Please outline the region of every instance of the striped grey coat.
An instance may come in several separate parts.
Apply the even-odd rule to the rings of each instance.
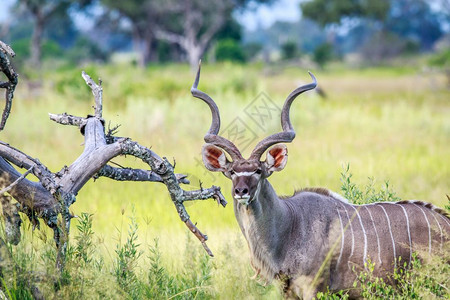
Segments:
[[[417,201],[383,202],[363,205],[351,204],[341,196],[323,188],[301,190],[288,198],[280,197],[277,206],[271,201],[270,210],[263,196],[246,207],[235,201],[235,213],[251,252],[251,263],[257,274],[269,282],[275,278],[283,280],[285,296],[301,295],[305,298],[311,298],[319,291],[338,291],[346,288],[353,299],[359,297],[360,291],[352,287],[357,275],[366,268],[366,263],[374,263],[374,275],[386,279],[397,267],[399,256],[402,263],[410,264],[414,250],[420,254],[433,253],[443,249],[445,243],[449,241],[450,227],[450,218],[444,211],[428,203]],[[270,194],[271,184],[263,184],[263,189],[268,189],[259,195]],[[266,219],[264,211],[273,216]],[[268,220],[274,220],[272,225]]]

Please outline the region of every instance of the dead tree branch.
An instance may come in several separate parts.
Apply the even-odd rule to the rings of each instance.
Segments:
[[[107,165],[106,165],[93,177],[96,179],[103,176],[117,181],[143,181],[158,182],[163,183],[162,178],[154,172],[150,170],[137,169],[127,168],[117,168]],[[176,177],[179,183],[184,184],[188,184],[190,183],[185,174],[175,174]]]
[[[0,176],[4,178],[0,187],[7,187],[1,191],[0,195],[6,192],[19,203],[17,208],[28,216],[35,226],[39,225],[38,218],[43,219],[46,225],[53,229],[55,242],[57,246],[57,267],[62,271],[64,264],[71,219],[69,208],[76,200],[76,195],[89,179],[101,176],[120,181],[139,181],[160,182],[165,184],[178,213],[181,219],[186,225],[198,238],[207,252],[212,255],[205,242],[208,238],[192,223],[184,205],[185,201],[213,199],[225,207],[226,202],[218,187],[213,187],[196,191],[184,191],[179,185],[183,183],[189,183],[185,174],[174,174],[174,168],[166,159],[159,156],[151,150],[128,138],[112,136],[115,131],[109,131],[105,134],[104,120],[102,115],[103,103],[101,81],[98,85],[83,71],[82,76],[86,83],[91,89],[95,99],[94,114],[83,117],[74,116],[66,113],[60,114],[49,114],[50,119],[59,124],[77,126],[84,136],[84,150],[78,158],[71,164],[54,173],[37,159],[33,158],[8,144],[0,141]],[[129,155],[139,158],[150,167],[150,170],[125,168],[117,168],[107,165],[110,160],[120,155]],[[33,182],[25,178],[30,173],[37,177],[40,182]],[[11,164],[29,170],[21,175]],[[59,214],[62,220],[58,221]]]
[[[174,174],[174,168],[166,158],[162,158],[151,150],[128,138],[118,137],[111,135],[106,135],[103,126],[104,122],[102,118],[102,94],[101,85],[97,85],[87,74],[83,73],[83,77],[92,90],[95,99],[96,107],[96,117],[90,116],[83,118],[62,114],[58,115],[50,114],[50,119],[60,124],[77,126],[85,136],[85,152],[88,151],[90,157],[94,157],[98,158],[100,154],[104,154],[107,147],[112,147],[114,156],[121,155],[126,155],[135,157],[140,159],[149,166],[151,171],[123,168],[121,169],[112,167],[105,164],[112,158],[100,160],[105,163],[102,168],[97,170],[95,174],[91,174],[90,170],[86,170],[93,162],[83,165],[84,173],[77,176],[84,176],[88,179],[94,176],[97,177],[104,176],[112,179],[121,181],[125,180],[130,181],[154,181],[161,182],[165,184],[178,213],[181,219],[186,225],[199,239],[207,252],[212,256],[212,254],[205,242],[207,239],[193,223],[188,221],[190,217],[185,208],[184,201],[202,200],[213,198],[224,207],[227,203],[221,192],[219,187],[213,187],[205,190],[203,189],[196,191],[185,191],[180,187],[180,183],[187,183],[186,175]],[[88,136],[95,136],[96,145],[88,141]],[[97,121],[97,126],[102,125],[102,128],[89,126],[93,121]],[[80,161],[86,161],[81,155],[73,165]],[[97,155],[92,155],[91,151],[98,151]],[[99,145],[103,147],[99,152]],[[120,146],[120,150],[116,148]]]
[[[30,174],[33,168],[33,166],[23,174],[12,183],[8,186],[0,190],[0,195],[2,195],[7,192],[9,191],[22,180],[29,174]]]
[[[99,83],[98,85],[94,82],[90,76],[83,71],[82,76],[86,83],[91,89],[95,99],[95,117],[101,119],[102,117],[103,100],[102,97],[103,94],[102,83],[101,79],[99,79]]]
[[[12,50],[10,46],[0,41],[0,71],[4,73],[9,81],[5,82],[0,81],[0,88],[6,88],[5,97],[5,106],[3,111],[2,118],[0,124],[0,131],[4,129],[11,110],[12,104],[15,88],[18,82],[18,76],[15,72],[10,63],[8,56],[14,57],[15,55],[14,51]]]
[[[173,167],[166,158],[162,158],[150,149],[139,144],[127,138],[112,136],[105,136],[104,131],[96,130],[97,136],[95,141],[112,145],[121,145],[120,155],[124,155],[133,156],[140,159],[150,167],[154,180],[143,180],[146,181],[158,181],[164,183],[168,190],[172,200],[181,219],[186,225],[196,236],[201,242],[208,254],[212,256],[212,253],[206,245],[207,236],[203,234],[192,222],[188,222],[190,217],[185,208],[184,201],[214,199],[224,207],[227,203],[221,192],[219,187],[213,187],[209,189],[204,189],[196,191],[184,191],[180,186],[180,180],[186,181],[185,175],[175,175]],[[129,180],[134,181],[138,178],[150,178],[150,173],[145,174],[140,169],[121,169],[105,166],[94,176],[104,176],[116,180]],[[63,114],[61,115],[50,115],[51,119],[60,124],[78,126],[85,123],[78,117],[68,118]],[[97,119],[92,117],[87,119],[87,125],[91,119]],[[84,131],[86,137],[88,125]],[[85,147],[88,147],[87,142],[85,142]]]

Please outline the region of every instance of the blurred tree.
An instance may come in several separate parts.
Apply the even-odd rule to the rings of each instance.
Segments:
[[[450,0],[434,0],[433,2],[435,3],[435,7],[438,7],[444,20],[442,21],[446,23],[447,29],[449,25],[450,27]]]
[[[106,61],[108,57],[107,52],[100,48],[98,44],[94,42],[90,39],[83,36],[77,38],[74,44],[67,53],[67,57],[70,61],[74,63],[79,63],[91,59],[98,61]]]
[[[287,60],[293,59],[297,57],[299,53],[298,47],[296,42],[292,41],[287,41],[281,45],[281,53],[282,59]]]
[[[443,34],[443,14],[430,6],[440,1],[440,6],[445,10],[445,2],[450,2],[449,0],[437,0],[433,2],[426,0],[381,0],[377,1],[365,0],[313,0],[301,4],[303,15],[314,20],[323,26],[338,25],[347,32],[344,36],[335,35],[328,41],[332,41],[336,49],[346,52],[360,51],[365,61],[378,62],[384,59],[421,50],[429,50]],[[337,29],[333,26],[330,29]]]
[[[233,10],[243,9],[250,3],[269,3],[276,0],[211,0],[207,1],[199,0],[129,0],[125,1],[107,0],[99,0],[106,8],[117,11],[128,20],[132,27],[133,37],[135,48],[140,55],[139,65],[144,66],[157,55],[159,49],[154,39],[159,39],[176,45],[184,51],[192,68],[196,68],[198,61],[218,32],[227,25],[234,34],[241,34],[235,30],[237,23],[231,23]],[[230,32],[223,31],[222,34],[230,34]]]
[[[391,0],[391,8],[385,21],[384,28],[389,31],[395,33],[401,37],[410,40],[414,40],[419,43],[422,49],[426,50],[430,49],[437,40],[441,37],[443,33],[438,14],[440,13],[433,11],[430,7],[430,1],[426,0]]]
[[[194,0],[190,0],[180,1],[174,0],[172,1],[167,1],[162,5],[162,9],[167,12],[166,17],[172,21],[164,26],[158,26],[156,32],[158,38],[177,44],[186,52],[188,61],[192,69],[195,70],[199,60],[216,33],[222,28],[232,11],[234,2],[230,0],[214,0],[210,1]]]
[[[28,18],[26,18],[27,13],[24,15],[19,12],[12,12],[15,14],[16,18],[15,17],[13,21],[10,22],[9,26],[8,24],[9,29],[7,34],[8,38],[6,38],[12,42],[18,40],[26,39],[30,40],[31,35],[32,37],[33,29],[33,23],[28,16]],[[30,45],[29,40],[27,45],[28,47],[28,54],[30,49]]]
[[[171,60],[171,48],[169,43],[165,42],[159,42],[157,46],[158,61],[163,63],[168,62]]]
[[[215,34],[214,39],[218,40],[227,39],[231,39],[238,42],[241,42],[242,38],[242,26],[230,15],[229,17],[219,31]]]
[[[164,11],[165,19],[171,21],[157,25],[156,34],[158,38],[177,44],[186,52],[188,61],[192,69],[195,70],[199,60],[214,37],[231,17],[232,11],[242,9],[250,3],[266,3],[273,2],[273,0],[212,0],[208,1],[198,0],[187,0],[183,1],[179,0],[165,1],[161,1],[159,8]]]
[[[71,48],[78,38],[79,38],[80,32],[74,23],[73,18],[69,17],[64,13],[60,14],[56,14],[51,18],[49,19],[44,32],[44,39],[52,40],[58,43],[61,48],[66,49]],[[42,54],[45,56],[45,53]]]
[[[390,7],[391,0],[313,0],[301,3],[300,6],[303,16],[312,20],[313,20],[323,27],[330,25],[341,25],[343,21],[347,21],[357,19],[368,19],[376,23],[382,23],[387,17]],[[332,44],[335,52],[339,53],[339,47],[337,47],[338,34],[335,27],[329,27],[327,41]]]
[[[100,21],[109,20],[115,17],[110,11],[115,11],[119,13],[120,17],[125,18],[131,25],[133,44],[134,49],[138,54],[138,65],[143,67],[151,61],[155,59],[155,54],[156,48],[154,28],[159,16],[159,12],[155,8],[157,0],[129,0],[125,1],[109,0],[100,0],[104,7],[108,9],[105,15],[108,17]],[[117,25],[118,21],[116,20],[110,23],[112,25]]]
[[[30,13],[33,18],[34,24],[30,47],[31,58],[31,62],[34,67],[39,67],[41,62],[42,42],[44,30],[52,18],[56,15],[62,16],[69,19],[68,10],[72,5],[76,4],[81,7],[86,6],[91,3],[92,0],[17,0],[18,5],[22,6]]]
[[[246,52],[249,59],[253,58],[263,50],[261,47],[265,48],[266,50],[277,49],[281,47],[280,42],[287,41],[296,41],[298,49],[300,53],[312,53],[316,47],[326,42],[326,33],[324,29],[311,19],[302,18],[296,22],[284,22],[278,21],[274,23],[268,28],[259,28],[249,31],[244,31],[243,39],[244,45],[244,51]]]
[[[317,22],[323,26],[331,24],[339,24],[343,18],[347,17],[370,18],[376,20],[384,20],[388,13],[390,6],[390,0],[311,0],[313,1],[304,2],[300,4],[303,15],[304,16]]]
[[[402,38],[398,35],[394,33],[386,31],[379,31],[374,33],[360,49],[360,52],[365,62],[374,63],[378,63],[381,61],[393,58],[405,52],[408,42]]]
[[[215,60],[220,61],[227,61],[244,62],[246,59],[243,46],[241,45],[242,37],[242,26],[230,15],[228,19],[224,24],[220,30],[215,34],[211,43],[210,50],[214,55]]]
[[[245,55],[242,47],[236,40],[227,38],[229,39],[222,39],[217,42],[217,45],[215,51],[215,56],[217,61],[225,61],[244,62],[245,60]]]
[[[332,45],[328,43],[324,43],[316,48],[313,53],[313,59],[322,69],[333,57],[333,49]]]

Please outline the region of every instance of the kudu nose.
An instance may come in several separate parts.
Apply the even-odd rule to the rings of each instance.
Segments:
[[[248,189],[246,188],[235,188],[235,195],[238,196],[243,196],[248,194]]]

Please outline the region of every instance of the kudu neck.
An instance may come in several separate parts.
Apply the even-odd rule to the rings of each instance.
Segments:
[[[248,206],[244,207],[236,203],[240,208],[238,212],[252,215],[256,220],[261,220],[265,224],[270,224],[272,220],[277,224],[276,220],[281,220],[278,218],[283,218],[285,213],[285,209],[283,204],[282,204],[270,182],[266,179],[264,179],[259,182],[258,190],[256,194],[254,199],[250,202]]]
[[[288,210],[284,202],[278,198],[275,191],[266,178],[259,183],[259,190],[254,199],[246,206],[239,204],[236,200],[234,201],[236,218],[240,226],[242,232],[247,240],[252,256],[256,259],[259,270],[263,266],[273,266],[277,265],[283,261],[285,254],[281,237],[286,236],[289,229],[289,215]],[[277,266],[270,272],[276,272]]]

